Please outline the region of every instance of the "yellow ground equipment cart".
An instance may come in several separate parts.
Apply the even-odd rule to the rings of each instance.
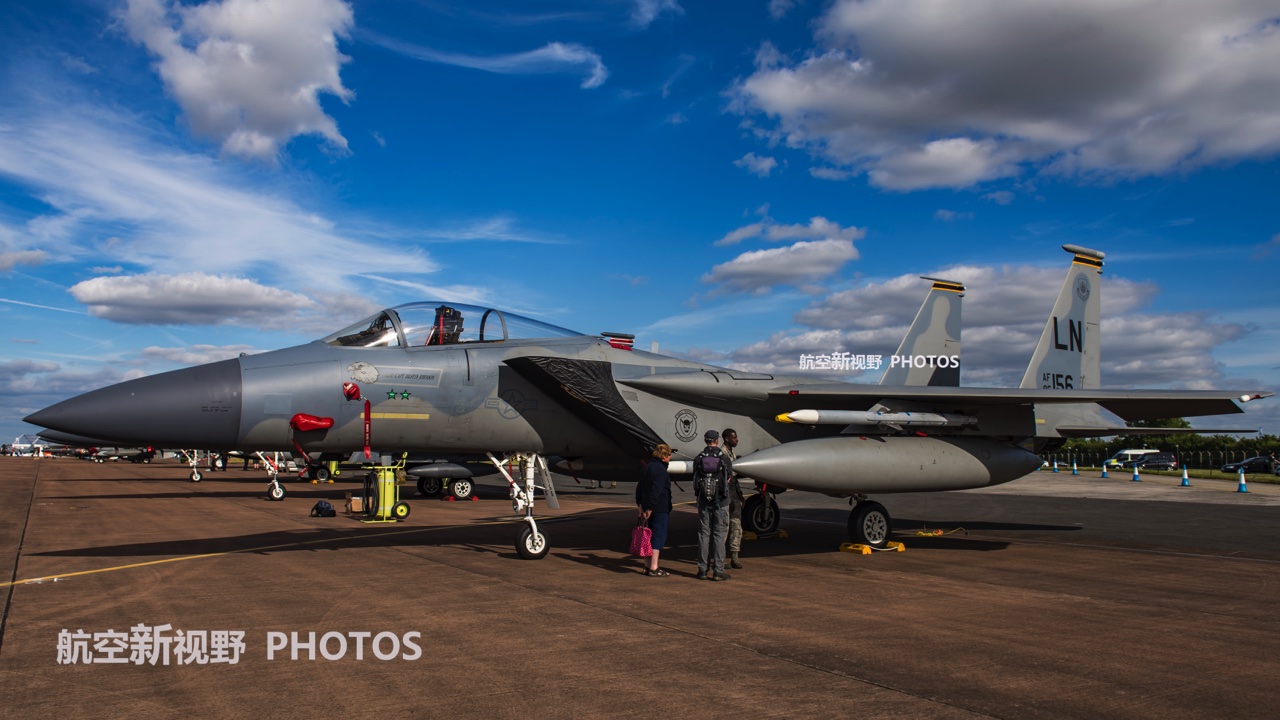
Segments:
[[[364,482],[364,510],[365,518],[361,521],[367,523],[400,521],[408,517],[410,513],[410,506],[399,499],[398,477],[402,477],[407,455],[403,455],[398,461],[393,463],[391,456],[382,456],[380,465],[371,466]]]

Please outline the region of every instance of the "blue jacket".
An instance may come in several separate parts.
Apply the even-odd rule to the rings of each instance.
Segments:
[[[670,513],[672,509],[671,482],[667,469],[668,463],[655,459],[650,459],[642,470],[641,481],[637,484],[636,495],[636,502],[642,509],[662,513]]]

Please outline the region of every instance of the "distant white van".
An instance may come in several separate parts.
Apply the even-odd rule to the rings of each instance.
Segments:
[[[1161,451],[1154,449],[1125,449],[1119,451],[1110,458],[1105,461],[1105,466],[1110,467],[1118,467],[1127,462],[1138,459],[1145,455],[1157,453]]]

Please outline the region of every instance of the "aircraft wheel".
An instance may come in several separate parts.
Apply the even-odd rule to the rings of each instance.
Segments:
[[[392,507],[391,512],[393,517],[397,520],[402,520],[408,517],[410,513],[410,506],[404,502],[397,502]]]
[[[773,495],[756,493],[747,498],[743,506],[742,519],[743,529],[761,535],[770,535],[778,531],[781,519],[780,510]]]
[[[417,485],[419,495],[426,497],[436,497],[440,495],[442,491],[442,483],[440,479],[436,478],[418,478]]]
[[[286,495],[286,491],[282,484],[274,483],[268,486],[268,497],[274,501],[280,501],[284,499]]]
[[[530,527],[526,525],[516,540],[515,547],[521,558],[529,560],[541,559],[546,556],[550,548],[549,541],[545,533],[540,532],[535,535]]]
[[[471,479],[467,478],[453,479],[449,484],[449,489],[451,496],[458,500],[468,500],[474,495],[474,485]]]
[[[224,459],[220,456],[214,456],[211,464],[213,470],[225,470],[225,463]]]
[[[193,469],[189,477],[191,482],[199,483],[202,479],[202,475],[199,470]]]
[[[869,501],[857,503],[851,512],[848,525],[848,530],[851,542],[878,548],[886,547],[889,541],[891,532],[891,519],[886,509],[879,503]]]
[[[320,482],[326,482],[330,480],[331,474],[328,468],[323,466],[315,468],[314,475],[314,479]]]

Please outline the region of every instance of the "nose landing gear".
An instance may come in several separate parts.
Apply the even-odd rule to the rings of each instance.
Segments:
[[[523,512],[526,525],[516,537],[515,548],[519,556],[524,559],[541,559],[549,553],[550,545],[547,535],[538,528],[533,512],[536,489],[543,489],[548,508],[559,509],[550,473],[545,458],[535,453],[517,453],[500,460],[488,452],[488,457],[509,483],[513,510],[518,514]],[[510,463],[519,468],[522,481],[518,481],[508,472],[506,465]],[[535,485],[535,472],[541,477],[543,485]]]

